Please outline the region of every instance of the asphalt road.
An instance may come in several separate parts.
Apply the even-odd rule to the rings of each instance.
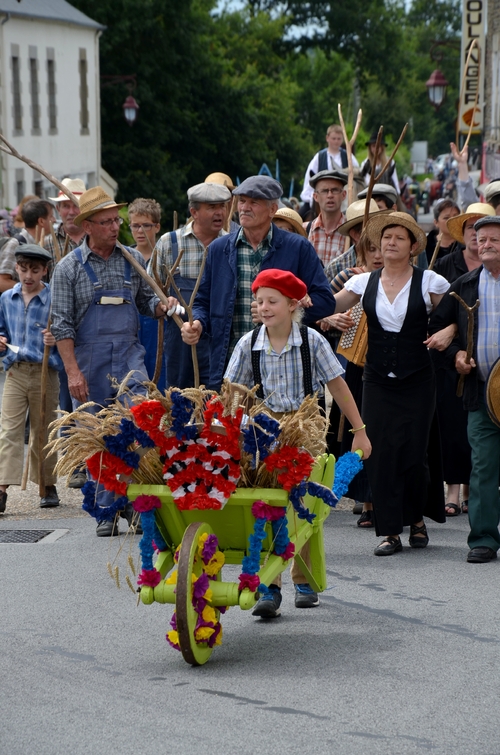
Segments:
[[[224,755],[271,752],[304,753],[330,752],[345,755],[413,753],[499,755],[498,718],[498,657],[500,645],[498,606],[500,563],[473,565],[465,563],[467,520],[464,515],[430,527],[431,544],[424,552],[408,549],[392,557],[378,558],[371,555],[377,540],[372,532],[358,530],[351,512],[335,511],[326,522],[326,545],[329,586],[317,609],[295,610],[289,576],[284,583],[283,617],[266,623],[235,607],[223,617],[224,641],[204,667],[192,668],[165,641],[171,606],[140,606],[125,584],[119,591],[105,568],[118,551],[118,542],[96,538],[91,519],[57,519],[51,525],[68,531],[51,544],[0,544],[0,590],[2,651],[0,657],[0,755],[88,755],[209,752]],[[50,520],[0,522],[0,530],[51,527]],[[238,567],[224,567],[222,579],[237,580]],[[137,556],[137,537],[125,541],[120,564],[131,546]]]

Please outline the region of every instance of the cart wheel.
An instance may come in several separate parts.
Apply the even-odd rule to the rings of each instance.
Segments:
[[[176,593],[176,605],[177,627],[181,651],[186,662],[196,666],[206,664],[214,649],[209,647],[207,643],[197,643],[194,634],[198,616],[192,604],[192,573],[198,578],[202,572],[202,563],[197,553],[199,537],[205,533],[212,534],[212,528],[205,523],[194,522],[186,529],[182,541],[178,561],[178,571]],[[219,618],[219,613],[216,608],[217,621]],[[220,571],[217,579],[221,578]]]

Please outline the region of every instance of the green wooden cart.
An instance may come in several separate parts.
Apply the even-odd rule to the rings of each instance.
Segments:
[[[287,492],[280,489],[238,489],[229,499],[223,510],[178,510],[168,487],[159,485],[131,485],[126,494],[131,502],[143,494],[157,496],[161,501],[161,508],[156,510],[156,524],[168,548],[159,553],[155,566],[163,580],[155,587],[142,586],[139,597],[144,604],[161,603],[175,604],[180,648],[184,659],[192,665],[201,665],[207,662],[213,650],[205,641],[201,643],[194,638],[198,615],[193,607],[192,594],[193,579],[201,576],[202,564],[198,552],[199,536],[213,533],[217,536],[219,549],[224,553],[225,564],[240,564],[249,551],[249,539],[255,524],[251,509],[255,501],[262,500],[271,506],[286,507],[289,537],[295,548],[295,559],[314,591],[320,592],[326,589],[326,570],[323,535],[323,524],[331,509],[321,499],[308,495],[304,496],[304,505],[316,516],[311,523],[299,518],[289,502]],[[240,589],[239,582],[224,582],[220,571],[210,586],[212,593],[211,603],[219,619],[218,607],[239,605],[243,610],[253,609],[259,596],[248,588]],[[271,553],[272,543],[271,526],[266,526],[267,535],[262,545],[259,576],[261,583],[268,586],[288,565],[282,557]],[[333,485],[335,461],[333,456],[326,454],[318,457],[308,480],[321,483],[331,490]],[[179,544],[177,584],[167,584],[165,579],[174,566],[174,553]],[[307,567],[299,553],[307,541],[310,545],[311,570]]]

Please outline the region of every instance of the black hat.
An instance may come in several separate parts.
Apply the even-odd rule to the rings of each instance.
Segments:
[[[22,256],[34,259],[37,259],[46,264],[52,260],[52,254],[37,244],[20,244],[16,249],[14,253],[16,257],[18,256]]]
[[[372,133],[369,139],[365,144],[365,146],[368,146],[372,144],[376,144],[378,136],[378,130],[373,132]],[[381,146],[387,147],[387,141],[386,143],[385,139],[383,135],[381,141]]]
[[[344,185],[346,185],[348,181],[348,176],[345,172],[338,170],[329,170],[328,169],[320,171],[310,178],[310,186],[314,188],[319,181],[324,179],[328,179],[335,180],[340,182]]]
[[[282,196],[283,192],[283,187],[278,181],[268,176],[261,175],[252,176],[244,180],[238,187],[233,190],[233,195],[244,195],[255,199],[276,200]]]

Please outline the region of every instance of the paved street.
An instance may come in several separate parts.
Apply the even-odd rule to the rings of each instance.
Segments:
[[[2,622],[0,754],[74,755],[159,752],[180,755],[206,751],[228,755],[281,751],[294,754],[325,752],[346,755],[413,753],[498,755],[498,656],[500,640],[498,613],[499,562],[474,566],[465,563],[467,522],[464,515],[430,527],[431,544],[425,552],[410,550],[386,559],[372,556],[375,534],[357,529],[351,512],[335,510],[326,523],[326,551],[330,585],[318,609],[295,610],[290,582],[286,577],[282,618],[266,623],[235,607],[223,618],[224,640],[205,667],[192,669],[164,640],[172,608],[160,605],[136,607],[136,599],[125,584],[118,591],[105,567],[118,551],[118,543],[97,539],[91,519],[55,519],[52,526],[68,532],[51,544],[0,544]],[[0,529],[51,527],[51,521],[2,521]],[[238,567],[225,567],[222,579],[236,580]],[[119,564],[127,558],[128,538]]]

